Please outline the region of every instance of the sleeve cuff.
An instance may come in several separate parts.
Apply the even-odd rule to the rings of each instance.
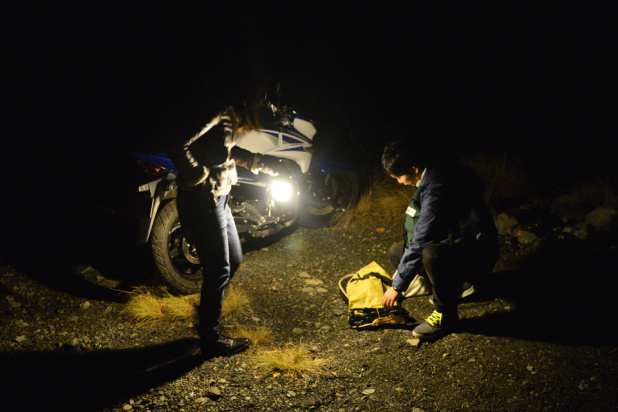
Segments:
[[[257,154],[255,154],[251,168],[251,172],[255,174],[258,174],[259,170],[259,164],[260,156]]]

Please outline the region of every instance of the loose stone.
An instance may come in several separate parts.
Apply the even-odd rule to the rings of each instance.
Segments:
[[[420,343],[420,340],[417,338],[414,338],[406,340],[407,343],[414,347],[418,347]]]

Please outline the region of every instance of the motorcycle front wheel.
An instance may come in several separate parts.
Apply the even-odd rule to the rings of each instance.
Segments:
[[[359,195],[359,183],[356,174],[352,171],[330,171],[324,174],[315,173],[312,177],[307,179],[306,187],[301,197],[299,205],[299,214],[298,218],[301,225],[308,228],[321,228],[331,225],[334,218],[356,202]]]
[[[160,281],[174,292],[185,295],[199,293],[202,282],[202,269],[194,247],[188,241],[179,219],[175,200],[168,203],[160,209],[154,222],[150,239],[151,250],[156,269],[155,274]]]

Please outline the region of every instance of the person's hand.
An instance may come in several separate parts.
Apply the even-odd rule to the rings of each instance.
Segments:
[[[260,155],[257,168],[258,171],[267,174],[271,176],[277,176],[285,171],[285,166],[281,159],[270,155]]]
[[[383,295],[382,302],[382,306],[386,309],[391,311],[394,307],[395,303],[399,298],[401,295],[401,293],[397,291],[393,288],[391,286]]]

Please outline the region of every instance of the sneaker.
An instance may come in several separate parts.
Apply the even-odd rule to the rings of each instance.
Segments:
[[[412,332],[414,337],[421,339],[433,339],[442,336],[451,332],[457,320],[457,315],[447,315],[436,310],[434,310],[430,316],[416,327]]]
[[[201,344],[202,355],[210,358],[218,356],[227,356],[239,353],[247,349],[251,343],[251,340],[247,338],[231,338],[225,335],[219,333],[215,339],[202,339]]]
[[[468,296],[472,295],[476,291],[475,286],[467,282],[464,282],[458,290],[458,296],[459,300],[461,300]],[[433,296],[428,299],[428,300],[430,304],[434,305],[434,303]]]

